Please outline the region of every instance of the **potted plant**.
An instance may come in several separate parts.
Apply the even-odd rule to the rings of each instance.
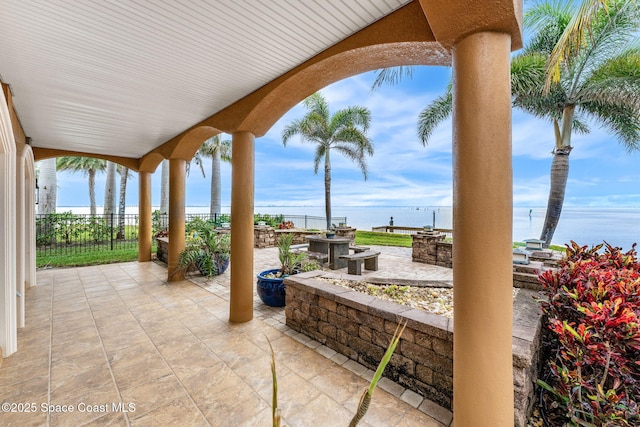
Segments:
[[[283,279],[292,274],[296,274],[301,270],[310,271],[319,267],[317,263],[309,262],[307,254],[303,252],[299,253],[295,253],[291,252],[291,245],[293,241],[293,234],[287,233],[283,233],[278,240],[278,253],[280,264],[280,268],[272,269],[261,272],[257,277],[257,291],[258,295],[263,302],[269,306],[280,307],[285,305],[286,288]]]
[[[185,249],[180,253],[178,261],[178,267],[183,273],[188,271],[195,266],[201,274],[209,277],[221,274],[227,269],[230,259],[230,233],[218,233],[212,224],[206,223],[202,223],[193,231],[187,239]]]

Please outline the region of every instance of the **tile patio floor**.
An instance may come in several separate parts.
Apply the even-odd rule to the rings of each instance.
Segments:
[[[254,296],[254,321],[232,325],[228,322],[229,272],[210,280],[196,279],[167,284],[166,267],[154,262],[134,263],[38,271],[37,286],[27,290],[27,326],[18,332],[18,352],[4,360],[0,370],[0,403],[15,403],[28,413],[0,413],[0,426],[74,426],[95,425],[130,426],[271,426],[271,387],[270,358],[266,336],[271,340],[276,354],[279,385],[279,401],[287,426],[347,426],[361,394],[373,372],[286,326],[283,308],[269,308]],[[451,423],[451,413],[386,379],[380,383],[361,426],[446,427]],[[447,279],[448,270],[412,263],[406,251],[381,254],[379,277],[390,267],[414,277]],[[255,272],[277,265],[277,250],[272,248],[256,250]],[[48,405],[68,405],[74,412],[64,412],[62,407]]]

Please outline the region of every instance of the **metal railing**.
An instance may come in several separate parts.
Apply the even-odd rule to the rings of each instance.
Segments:
[[[123,249],[138,249],[138,236],[139,216],[135,214],[120,215],[115,213],[107,215],[74,214],[70,212],[41,215],[36,215],[36,256],[68,255],[96,251]],[[267,215],[255,214],[255,223],[262,221],[275,228],[284,223],[291,223],[295,228],[316,229],[326,229],[326,222],[324,217],[304,215]],[[188,233],[201,222],[210,222],[217,227],[230,223],[230,214],[185,214],[185,228]],[[159,231],[168,229],[169,221],[169,214],[161,214],[157,211],[152,214],[152,226],[154,235]],[[332,224],[346,224],[346,217],[332,217]]]
[[[98,215],[74,214],[70,212],[41,215],[36,215],[36,256],[49,255],[62,255],[82,253],[89,251],[99,251],[132,248],[137,248],[138,242],[138,215],[127,214],[123,215],[114,214],[108,215]]]

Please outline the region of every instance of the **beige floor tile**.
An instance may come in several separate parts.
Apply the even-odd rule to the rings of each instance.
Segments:
[[[258,413],[267,407],[267,403],[235,374],[231,372],[227,375],[219,376],[212,381],[205,380],[200,382],[194,387],[189,388],[189,392],[202,411],[209,422],[213,425],[218,426],[245,425],[245,420],[251,419]]]
[[[40,411],[40,404],[36,404],[36,412],[15,412],[3,413],[0,423],[5,426],[28,427],[38,427],[47,425],[47,413]]]
[[[353,414],[341,405],[333,400],[325,394],[320,394],[317,398],[312,400],[299,411],[290,414],[286,413],[283,414],[288,423],[293,426],[300,427],[315,427],[319,426],[328,427],[342,427],[349,424]]]
[[[115,392],[115,386],[111,375],[106,363],[90,366],[90,367],[66,364],[60,368],[52,367],[51,382],[51,401],[62,404],[70,399],[79,402],[82,397],[97,391]]]
[[[312,384],[293,372],[281,369],[277,371],[278,391],[278,405],[285,417],[289,414],[295,414],[302,410],[306,405],[320,396],[321,392]],[[258,391],[266,402],[271,402],[273,393],[271,377],[262,375],[258,377],[263,379],[264,383]]]
[[[163,405],[147,413],[139,418],[131,418],[131,426],[176,426],[209,427],[210,425],[194,403],[189,398],[183,397]]]
[[[415,410],[407,404],[398,400],[395,396],[383,390],[376,388],[374,391],[372,400],[366,413],[362,420],[363,425],[379,426],[382,425],[395,425],[402,419],[407,412]],[[357,411],[360,399],[363,393],[368,387],[369,383],[365,382],[363,386],[346,402],[345,406],[354,413]]]
[[[342,367],[337,365],[333,365],[326,368],[319,374],[310,379],[309,382],[318,388],[322,392],[330,396],[339,403],[344,404],[350,401],[356,396],[360,396],[361,392],[368,384],[364,379],[358,376]]]
[[[309,380],[317,375],[321,374],[327,367],[327,361],[328,359],[314,351],[307,351],[296,353],[296,356],[288,359],[282,358],[279,355],[276,350],[276,359],[278,363],[285,364],[290,369],[305,379]]]
[[[159,378],[155,381],[148,382],[122,390],[121,394],[123,402],[127,405],[131,403],[135,405],[135,412],[129,414],[131,419],[139,418],[156,409],[177,400],[188,398],[188,394],[174,375],[169,375]]]
[[[29,377],[22,373],[16,376],[20,379],[14,379],[9,382],[0,382],[0,403],[35,403],[39,404],[47,401],[49,382],[48,376]]]

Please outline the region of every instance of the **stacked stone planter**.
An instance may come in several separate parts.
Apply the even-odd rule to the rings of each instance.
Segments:
[[[286,304],[286,322],[291,328],[304,334],[375,371],[399,322],[408,321],[407,327],[385,373],[389,378],[450,410],[452,405],[453,385],[453,320],[437,315],[347,289],[315,278],[325,273],[316,271],[291,276],[284,281],[287,287]],[[515,426],[524,427],[534,399],[534,384],[538,374],[538,352],[541,323],[541,313],[532,297],[533,291],[521,289],[514,300],[513,337],[513,358],[515,401]]]
[[[277,241],[275,231],[273,227],[267,226],[254,226],[254,248],[262,248],[273,247],[277,245]]]
[[[156,253],[157,259],[166,263],[168,262],[168,237],[158,237],[156,238],[157,246],[157,251]]]
[[[422,231],[412,235],[412,261],[452,268],[452,242],[444,242],[445,234],[437,232],[427,231]]]
[[[319,231],[311,231],[304,229],[275,229],[270,226],[254,226],[254,248],[264,248],[277,246],[278,236],[284,233],[289,233],[293,234],[293,244],[301,244],[308,243],[306,236],[319,234]],[[350,227],[338,227],[336,230],[336,236],[345,237],[354,240],[355,238],[355,229]]]

